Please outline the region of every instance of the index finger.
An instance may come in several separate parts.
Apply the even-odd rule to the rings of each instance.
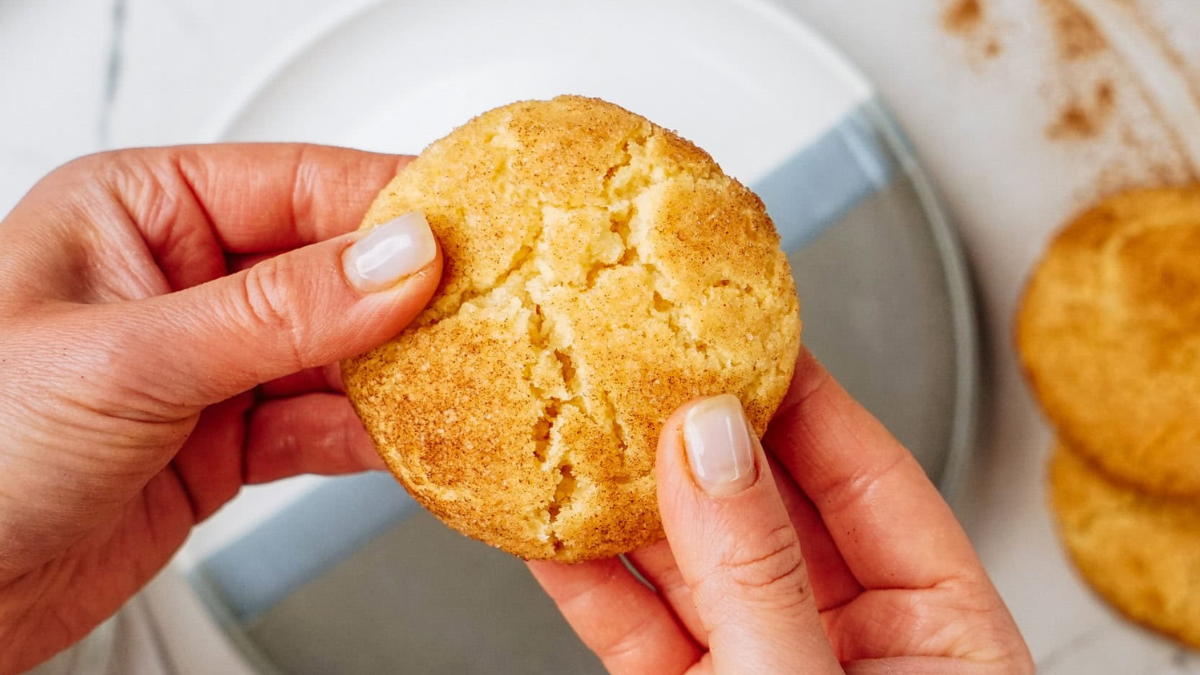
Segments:
[[[335,147],[292,143],[241,143],[131,149],[105,152],[80,158],[57,169],[36,185],[10,215],[16,220],[54,220],[46,215],[64,210],[64,200],[74,199],[76,208],[92,220],[134,225],[159,264],[182,250],[180,264],[196,264],[197,249],[204,253],[250,254],[285,251],[352,231],[376,195],[412,158]]]
[[[171,227],[170,210],[163,208],[165,202],[191,196],[225,252],[239,254],[285,250],[324,240],[354,230],[375,195],[412,158],[310,144],[219,144],[145,149],[112,153],[113,163],[105,172],[135,221],[149,234]]]
[[[599,657],[608,671],[615,675],[626,673],[683,673],[699,660],[702,653],[658,595],[635,578],[617,558],[610,558],[571,565],[548,561],[529,561],[529,569],[585,644]]]
[[[67,163],[39,181],[3,221],[4,228],[24,245],[4,251],[17,262],[11,277],[22,281],[10,296],[64,299],[87,302],[144,297],[197,285],[227,274],[226,257],[289,250],[352,231],[378,192],[412,158],[339,148],[301,144],[219,144],[119,150],[90,155]]]
[[[45,240],[48,224],[58,223],[62,240],[54,245],[68,252],[81,224],[92,223],[105,232],[110,244],[136,258],[147,254],[161,271],[168,288],[153,288],[150,293],[178,290],[209,281],[226,273],[226,256],[285,251],[353,231],[376,195],[411,158],[309,144],[217,144],[119,150],[87,156],[64,165],[39,182],[12,211],[6,222],[19,223]]]
[[[802,350],[791,387],[763,440],[815,505],[852,573],[865,588],[929,588],[949,580],[985,578],[982,567],[962,527],[914,457],[869,413],[848,395],[807,350]]]

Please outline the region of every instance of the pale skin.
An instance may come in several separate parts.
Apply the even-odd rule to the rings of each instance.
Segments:
[[[646,588],[618,561],[607,560],[571,566],[535,561],[530,568],[571,624],[614,675],[650,673],[734,675],[743,673],[993,675],[1034,673],[1034,667],[1024,641],[957,520],[912,455],[842,389],[807,351],[802,350],[792,384],[762,443],[754,442],[756,473],[749,486],[733,494],[712,496],[700,487],[689,467],[680,426],[693,402],[673,413],[659,440],[657,463],[658,497],[668,539],[627,557],[657,591]]]
[[[248,485],[304,473],[339,474],[383,467],[342,392],[336,362],[387,341],[417,315],[436,289],[442,265],[440,252],[386,286],[366,288],[345,270],[355,228],[370,200],[408,158],[313,146],[251,145],[131,150],[82,158],[49,174],[0,224],[0,556],[0,675],[23,672],[82,638],[164,567],[191,529]],[[613,559],[571,567],[542,563],[532,569],[584,640],[614,673],[999,673],[1033,672],[1024,643],[954,517],[907,452],[828,378],[812,358],[802,355],[790,393],[757,455],[753,484],[732,495],[712,497],[697,486],[682,448],[679,410],[665,426],[659,452],[660,503],[669,539],[631,556],[658,591],[643,587]]]

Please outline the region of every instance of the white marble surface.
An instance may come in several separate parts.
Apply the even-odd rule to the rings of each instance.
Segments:
[[[876,0],[787,0],[788,5],[846,51],[876,83],[907,129],[961,229],[978,284],[986,342],[987,399],[976,462],[957,506],[994,580],[1012,608],[1044,673],[1200,673],[1200,658],[1124,622],[1086,591],[1063,560],[1045,509],[1041,475],[1050,437],[1020,379],[1010,342],[1011,318],[1026,271],[1057,224],[1088,198],[1117,186],[1200,174],[1199,159],[1179,150],[1167,121],[1149,103],[1118,49],[1074,62],[1059,57],[1044,0],[991,0],[979,25],[961,35],[950,35],[941,26],[942,0],[881,3]],[[40,176],[70,158],[104,148],[198,141],[206,124],[256,66],[334,11],[334,0],[5,0],[0,1],[0,213],[6,212]],[[1174,47],[1193,83],[1200,80],[1200,14],[1191,0],[1079,0],[1096,12],[1133,12]],[[1104,116],[1094,137],[1049,140],[1046,133],[1063,107],[1104,80],[1116,83],[1117,111]],[[1001,51],[996,57],[985,55],[993,40]]]

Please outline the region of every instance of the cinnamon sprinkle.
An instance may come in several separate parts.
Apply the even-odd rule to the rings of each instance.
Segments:
[[[1103,131],[1115,108],[1116,93],[1113,83],[1108,80],[1101,80],[1095,87],[1090,102],[1074,98],[1061,108],[1055,121],[1045,129],[1047,137],[1054,140],[1078,140],[1096,137]]]
[[[944,6],[941,15],[941,23],[945,32],[963,38],[968,47],[968,52],[973,60],[990,59],[999,55],[1002,51],[1002,45],[994,27],[990,23],[987,8],[982,0],[949,0]]]
[[[979,0],[955,0],[952,4],[948,5],[942,13],[942,22],[945,29],[949,32],[961,34],[969,33],[984,23],[984,8]]]
[[[1060,56],[1066,60],[1071,61],[1088,59],[1109,48],[1108,41],[1089,16],[1075,4],[1069,0],[1041,0],[1051,15],[1054,35]]]

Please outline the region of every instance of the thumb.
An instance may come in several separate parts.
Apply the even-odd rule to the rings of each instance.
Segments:
[[[697,613],[708,633],[713,672],[722,675],[737,673],[842,673],[825,635],[812,593],[798,537],[778,491],[761,446],[747,422],[739,400],[729,394],[688,403],[670,418],[660,439],[657,457],[658,500],[668,541],[684,581],[691,590]]]
[[[121,307],[127,343],[142,361],[141,372],[154,373],[153,391],[174,404],[200,406],[215,403],[265,382],[308,368],[323,366],[370,350],[399,333],[424,307],[438,286],[442,263],[439,247],[423,214],[412,211],[373,229],[344,235],[270,258],[244,271],[185,290],[132,303]]]

